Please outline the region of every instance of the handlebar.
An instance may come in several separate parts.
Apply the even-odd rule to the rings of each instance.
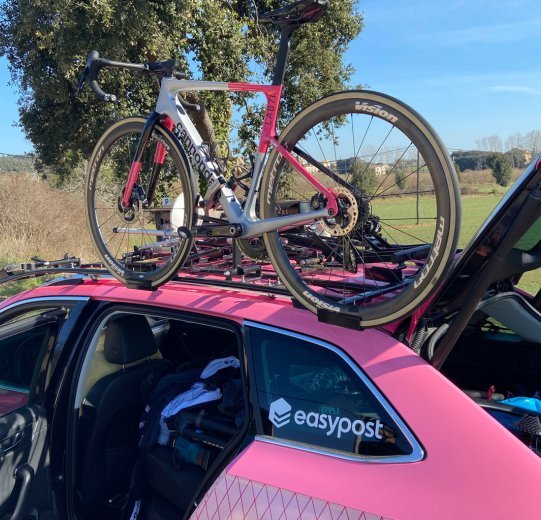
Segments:
[[[117,98],[114,94],[108,94],[102,90],[98,83],[98,79],[99,73],[102,68],[110,65],[109,61],[99,57],[98,51],[92,50],[88,56],[86,64],[79,81],[78,90],[80,92],[84,85],[85,81],[88,81],[90,87],[98,99],[109,102],[116,102]]]
[[[98,51],[92,50],[89,54],[78,84],[78,92],[82,91],[85,81],[88,81],[90,87],[98,99],[108,102],[117,102],[117,97],[113,94],[108,94],[99,86],[98,79],[100,70],[105,67],[122,68],[129,70],[137,74],[160,77],[170,76],[179,79],[185,79],[187,75],[176,70],[177,66],[176,60],[170,60],[162,62],[144,63],[135,63],[121,62],[100,58]]]

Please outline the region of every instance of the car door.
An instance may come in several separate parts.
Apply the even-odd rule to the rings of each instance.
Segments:
[[[256,438],[232,461],[203,497],[193,515],[192,519],[232,518],[382,518],[386,499],[382,482],[388,474],[383,468],[418,461],[423,458],[423,450],[407,427],[383,396],[352,360],[336,347],[320,340],[281,329],[247,321],[244,333],[248,342],[250,387],[256,426]],[[359,496],[355,482],[360,480],[371,499],[365,500]]]
[[[0,314],[0,518],[20,519],[29,514],[51,510],[50,482],[48,470],[50,464],[47,433],[50,414],[45,405],[46,392],[54,366],[53,360],[70,329],[70,323],[76,302],[33,301],[9,307]]]

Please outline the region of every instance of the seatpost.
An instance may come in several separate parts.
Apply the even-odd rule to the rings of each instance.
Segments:
[[[298,27],[298,25],[289,25],[282,28],[276,64],[273,76],[272,85],[279,85],[283,84],[290,45],[290,39],[292,34]]]

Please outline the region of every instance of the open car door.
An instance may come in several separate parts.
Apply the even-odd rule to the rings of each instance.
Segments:
[[[75,302],[65,303],[46,301],[34,302],[7,307],[0,315],[0,518],[14,520],[26,518],[30,514],[38,514],[40,519],[52,512],[49,468],[50,464],[47,429],[50,415],[45,405],[46,392],[51,378],[55,351],[64,340],[72,326],[67,326]]]

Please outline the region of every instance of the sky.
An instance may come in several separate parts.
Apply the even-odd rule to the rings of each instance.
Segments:
[[[356,69],[354,82],[393,96],[407,103],[425,117],[450,149],[473,149],[480,138],[498,134],[504,142],[509,135],[541,129],[541,67],[538,59],[541,49],[541,13],[538,0],[361,0],[360,7],[364,14],[365,28],[345,56]]]
[[[359,5],[365,21],[363,32],[351,45],[344,59],[356,69],[352,83],[391,95],[405,102],[424,116],[451,150],[476,148],[476,140],[498,134],[503,141],[512,134],[541,130],[541,68],[538,59],[541,49],[541,13],[538,0],[360,0]],[[18,116],[16,87],[10,85],[6,59],[0,57],[0,153],[19,154],[32,151],[32,146],[17,127]]]

